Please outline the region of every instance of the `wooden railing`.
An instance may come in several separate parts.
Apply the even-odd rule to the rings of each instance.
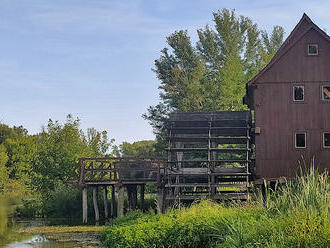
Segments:
[[[120,183],[131,184],[148,183],[160,183],[160,175],[162,174],[164,162],[159,160],[146,159],[132,158],[80,158],[78,166],[80,178],[78,183],[81,185],[93,184],[94,185],[100,184],[101,185],[110,185]]]

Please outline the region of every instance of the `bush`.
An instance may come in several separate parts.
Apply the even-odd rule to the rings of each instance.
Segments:
[[[40,199],[34,198],[30,199],[23,199],[21,205],[18,206],[15,210],[15,216],[19,217],[28,218],[33,218],[41,215],[42,204]]]
[[[330,247],[330,191],[329,176],[326,172],[321,175],[312,167],[305,175],[297,177],[295,181],[288,182],[267,197],[267,205],[260,201],[243,204],[231,204],[227,206],[205,201],[180,210],[171,210],[164,214],[144,214],[137,212],[111,222],[103,233],[103,242],[107,247],[120,248],[126,247],[131,248],[162,247],[173,248],[218,247],[216,248],[252,247],[285,248],[289,247],[296,248],[318,247],[323,248]]]

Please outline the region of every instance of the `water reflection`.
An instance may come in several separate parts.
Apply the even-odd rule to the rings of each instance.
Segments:
[[[6,248],[94,248],[99,247],[95,244],[90,244],[82,242],[76,242],[64,241],[66,242],[60,241],[48,240],[42,236],[38,235],[24,241],[16,242],[12,243],[6,246]]]
[[[34,235],[18,233],[17,230],[21,228],[32,227],[40,227],[44,226],[57,224],[66,225],[76,225],[81,220],[69,219],[45,219],[23,220],[18,221],[12,218],[8,218],[12,212],[12,208],[6,199],[0,196],[0,247],[13,248],[93,248],[100,247],[99,243],[95,237],[90,237],[90,234],[84,233],[79,237],[73,238],[71,233],[63,233],[58,235],[58,240],[47,239],[41,235]]]

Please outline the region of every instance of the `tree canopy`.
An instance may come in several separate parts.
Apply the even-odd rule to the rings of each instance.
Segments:
[[[272,58],[283,42],[284,32],[283,27],[275,26],[270,34],[259,29],[257,25],[248,17],[237,15],[234,10],[223,9],[213,13],[214,27],[207,26],[197,30],[198,40],[196,44],[192,44],[191,39],[186,30],[176,31],[166,38],[168,47],[161,50],[161,55],[155,62],[154,70],[160,82],[160,102],[154,106],[150,106],[143,116],[151,125],[158,136],[163,134],[164,122],[172,111],[209,111],[232,110],[243,110],[247,108],[243,104],[242,99],[245,93],[245,84],[257,74]]]
[[[113,139],[108,139],[107,131],[98,131],[93,128],[89,128],[85,134],[80,128],[80,120],[69,115],[64,124],[54,121],[50,119],[46,125],[39,134],[29,136],[27,130],[22,127],[10,127],[4,124],[0,124],[0,195],[6,195],[12,198],[17,193],[26,198],[29,194],[31,195],[40,194],[45,196],[53,190],[59,182],[64,182],[69,179],[77,178],[77,170],[76,165],[79,157],[89,157],[104,156],[109,153],[114,141]]]
[[[143,141],[139,141],[131,143],[127,142],[123,142],[119,147],[118,146],[114,155],[118,157],[127,157],[148,158],[154,158],[157,156],[155,147],[156,141],[152,140],[141,140]]]

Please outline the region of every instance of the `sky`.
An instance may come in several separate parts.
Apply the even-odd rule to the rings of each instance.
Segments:
[[[212,13],[223,8],[235,9],[237,14],[250,17],[262,29],[270,31],[274,25],[282,25],[288,35],[305,11],[313,21],[323,29],[330,30],[330,1],[290,0],[269,1],[265,0],[174,0],[0,0],[0,92],[1,96],[0,115],[0,122],[9,125],[23,125],[32,134],[38,133],[50,118],[64,123],[67,113],[80,118],[82,130],[93,127],[99,130],[107,130],[110,137],[115,138],[117,144],[126,141],[131,142],[154,138],[151,127],[141,116],[150,105],[155,105],[159,100],[158,81],[153,71],[154,61],[160,56],[160,50],[166,46],[166,37],[176,30],[187,29],[193,40],[196,40],[196,30],[208,24],[213,26]]]

